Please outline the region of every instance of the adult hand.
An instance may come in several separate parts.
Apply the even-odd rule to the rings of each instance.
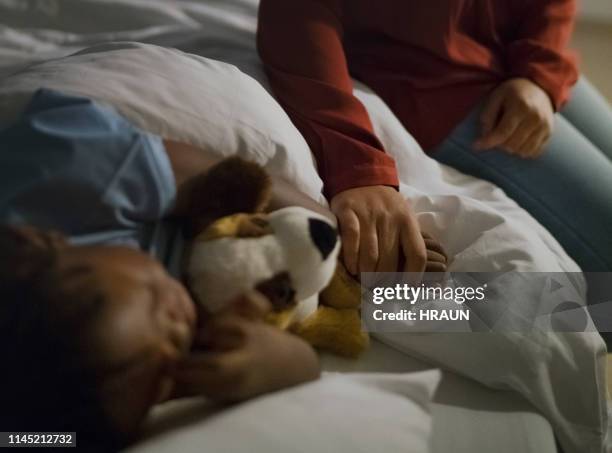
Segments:
[[[482,133],[481,138],[474,143],[478,150],[489,149],[499,147],[507,150],[512,154],[525,158],[536,158],[543,152],[544,146],[551,136],[554,122],[554,112],[552,103],[547,93],[532,81],[522,78],[515,78],[504,82],[492,92],[481,115]]]
[[[368,186],[342,191],[331,199],[331,209],[338,219],[339,227],[342,240],[342,251],[344,264],[351,274],[356,275],[361,272],[397,272],[400,247],[406,259],[405,272],[423,273],[427,263],[427,249],[415,216],[403,196],[392,187],[384,186]]]

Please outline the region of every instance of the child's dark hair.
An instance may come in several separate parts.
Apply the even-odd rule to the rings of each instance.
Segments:
[[[84,365],[86,352],[80,340],[99,309],[99,304],[94,301],[80,301],[63,294],[58,289],[56,274],[56,253],[52,247],[45,247],[32,241],[20,229],[0,225],[0,358],[3,362],[0,373],[0,427],[2,431],[76,432],[77,447],[92,451],[112,451],[117,449],[121,441],[102,408],[96,388],[96,379]]]

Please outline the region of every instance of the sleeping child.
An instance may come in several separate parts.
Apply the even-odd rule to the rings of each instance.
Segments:
[[[243,294],[229,308],[213,316],[198,313],[188,291],[179,280],[182,244],[181,226],[188,218],[199,177],[217,162],[203,150],[158,138],[135,128],[113,110],[83,98],[69,96],[49,90],[38,91],[20,120],[0,132],[0,312],[1,354],[3,361],[0,426],[6,431],[77,431],[79,446],[113,451],[132,438],[152,405],[173,398],[202,395],[217,401],[238,401],[317,378],[319,374],[318,358],[312,348],[299,338],[262,322],[271,304],[259,293]],[[332,214],[281,180],[273,179],[272,209],[298,204],[332,218]],[[435,265],[444,267],[445,259]]]

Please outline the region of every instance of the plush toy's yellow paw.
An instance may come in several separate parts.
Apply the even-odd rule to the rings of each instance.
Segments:
[[[286,330],[293,324],[295,316],[295,308],[291,308],[281,311],[273,311],[266,315],[265,322],[282,330]]]
[[[321,306],[317,311],[300,323],[293,327],[294,332],[315,347],[319,349],[328,351],[342,356],[355,358],[369,346],[369,335],[361,330],[361,321],[358,311],[351,309],[338,309]]]
[[[336,270],[332,279],[329,284],[322,292],[320,296],[320,300],[322,304],[339,309],[359,309],[361,302],[361,288],[359,282],[352,277],[341,262],[338,262]]]

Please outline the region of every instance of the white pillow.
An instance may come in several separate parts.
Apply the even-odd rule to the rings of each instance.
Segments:
[[[34,65],[3,80],[0,86],[0,125],[13,121],[24,109],[34,92],[41,87],[90,98],[111,105],[135,125],[154,134],[200,147],[223,156],[236,154],[265,166],[271,173],[281,175],[316,200],[322,201],[322,182],[316,171],[314,160],[304,139],[278,104],[257,81],[228,64],[166,48],[138,43],[110,43],[92,47],[70,56]]]
[[[164,452],[199,453],[203,451],[231,453],[255,452],[278,453],[309,453],[318,452],[341,453],[369,453],[378,451],[388,453],[428,453],[432,424],[430,409],[431,398],[440,380],[440,371],[432,370],[423,372],[404,374],[327,375],[318,381],[256,399],[210,415],[203,414],[206,410],[200,405],[200,416],[194,416],[199,406],[191,407],[189,421],[180,418],[185,414],[185,406],[160,407],[152,418],[150,428],[157,434],[140,442],[128,451],[132,453],[159,453]],[[165,431],[159,428],[167,418],[181,419],[180,427]]]

